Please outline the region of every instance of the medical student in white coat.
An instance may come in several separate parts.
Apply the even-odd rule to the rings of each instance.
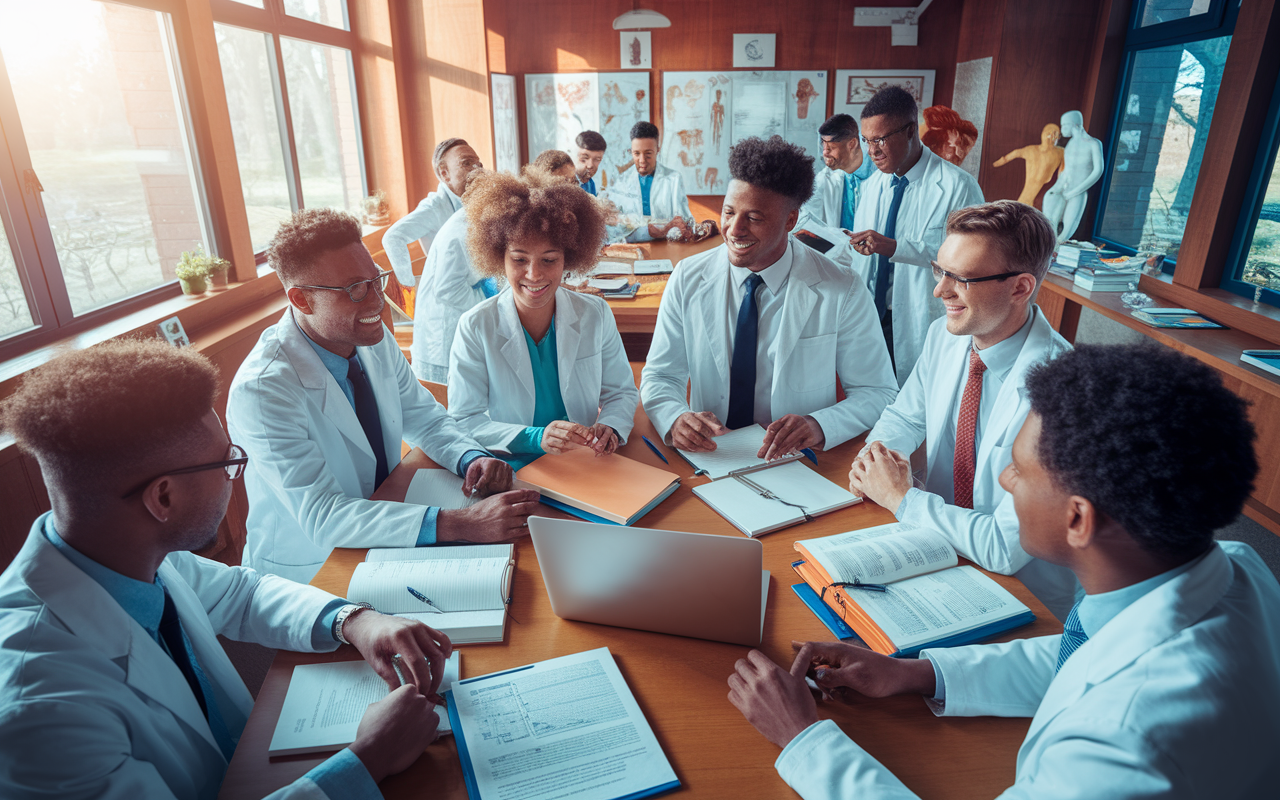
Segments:
[[[484,167],[478,156],[464,139],[450,138],[439,142],[433,154],[433,168],[439,181],[436,191],[430,193],[411,211],[388,228],[383,236],[382,245],[389,259],[398,282],[405,287],[413,287],[417,280],[412,271],[409,244],[415,240],[420,242],[424,254],[429,254],[433,241],[446,221],[462,207],[461,196],[465,189],[467,174]]]
[[[714,450],[716,435],[757,422],[768,430],[760,457],[772,457],[811,447],[833,447],[868,430],[896,394],[897,388],[869,294],[858,279],[789,235],[813,187],[813,158],[776,135],[765,141],[752,136],[731,148],[729,164],[732,175],[722,209],[723,245],[682,261],[666,287],[641,384],[641,398],[649,418],[667,443],[686,450]],[[846,399],[836,402],[837,379],[845,392]]]
[[[1030,407],[1024,380],[1030,369],[1069,350],[1071,346],[1051,327],[1034,302],[1055,246],[1052,228],[1038,209],[1013,201],[1004,200],[952,212],[934,270],[934,295],[943,301],[947,315],[932,324],[922,355],[906,384],[872,429],[850,472],[850,489],[889,510],[900,521],[938,530],[964,556],[989,571],[1015,575],[1060,619],[1065,618],[1076,599],[1077,583],[1070,570],[1032,558],[1020,546],[1012,498],[997,482]],[[909,456],[926,441],[928,445],[924,486],[914,489]]]
[[[822,157],[825,166],[815,177],[814,194],[802,209],[797,229],[813,229],[812,233],[833,243],[833,247],[823,254],[843,267],[851,265],[853,254],[852,242],[849,237],[855,225],[855,215],[861,195],[863,182],[877,171],[871,159],[866,158],[860,145],[858,124],[851,115],[835,114],[819,127]]]
[[[1015,784],[999,797],[1053,800],[1070,798],[1250,800],[1274,795],[1280,776],[1274,745],[1280,740],[1280,584],[1247,544],[1214,540],[1214,531],[1238,517],[1258,470],[1244,401],[1226,389],[1213,369],[1167,348],[1130,346],[1079,348],[1033,370],[1027,381],[1032,407],[1001,480],[1013,496],[1026,552],[1072,569],[1086,592],[1058,635],[922,652],[920,659],[894,659],[841,643],[819,642],[803,644],[789,673],[755,650],[737,663],[729,698],[768,739],[784,748],[775,765],[783,779],[804,798],[914,798],[914,794],[831,721],[820,721],[804,675],[838,698],[919,693],[938,715],[1031,717],[1030,729],[1017,755]]]
[[[219,391],[217,369],[192,349],[176,350],[156,340],[121,340],[60,356],[32,374],[0,411],[3,428],[38,460],[53,509],[36,520],[19,554],[0,577],[0,795],[8,800],[57,797],[63,800],[214,799],[254,701],[216,636],[294,651],[325,652],[350,642],[394,690],[367,708],[351,745],[270,797],[366,800],[381,797],[376,782],[413,764],[437,733],[436,692],[451,645],[447,637],[417,622],[382,615],[311,587],[198,557],[191,552],[212,546],[245,458],[224,432],[212,406]],[[404,654],[410,682],[401,688],[390,663],[393,653]]]
[[[659,163],[660,135],[657,127],[649,121],[636,122],[630,131],[631,151],[634,167],[623,173],[603,195],[615,204],[621,214],[633,217],[644,217],[644,222],[627,237],[628,241],[646,241],[664,238],[674,219],[690,220],[692,216],[680,173]]]
[[[909,93],[897,86],[887,86],[876,92],[861,114],[861,140],[878,172],[864,182],[854,222],[852,269],[865,280],[873,293],[900,386],[906,381],[920,355],[931,322],[943,315],[942,305],[933,295],[932,264],[944,239],[946,218],[952,211],[984,202],[981,190],[973,176],[924,147],[918,134],[918,107]]]
[[[512,471],[463,432],[416,377],[381,319],[383,275],[361,242],[359,222],[349,215],[324,208],[300,211],[276,233],[267,254],[284,285],[290,305],[278,323],[265,330],[236,374],[228,394],[228,429],[251,458],[245,477],[249,511],[244,564],[305,583],[313,577],[334,547],[414,547],[449,541],[498,541],[526,534],[525,517],[536,505],[537,493],[525,490],[511,492]],[[464,477],[462,492],[493,496],[467,509],[454,510],[378,499],[374,493],[400,461],[402,441],[421,448],[435,463]]]
[[[480,210],[469,240],[473,260],[485,274],[506,277],[507,289],[471,310],[461,319],[452,352],[449,387],[449,413],[487,449],[505,456],[517,469],[545,453],[561,453],[577,447],[592,447],[597,454],[608,454],[627,441],[639,396],[612,312],[602,298],[575,292],[560,285],[565,272],[583,274],[595,263],[604,235],[604,215],[592,197],[578,189],[571,175],[568,181],[542,169],[529,168],[521,178],[497,174],[483,177],[473,189]]]

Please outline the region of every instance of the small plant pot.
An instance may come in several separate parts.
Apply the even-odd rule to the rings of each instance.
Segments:
[[[207,281],[205,277],[196,277],[185,279],[179,279],[183,293],[187,295],[199,295],[207,292]]]

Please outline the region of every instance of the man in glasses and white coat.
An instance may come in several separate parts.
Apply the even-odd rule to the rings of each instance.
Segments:
[[[460,429],[417,378],[381,319],[384,279],[362,242],[359,222],[351,215],[327,209],[303,210],[281,226],[268,249],[269,260],[285,287],[290,306],[279,322],[265,331],[232,380],[227,407],[230,436],[251,456],[245,479],[249,508],[244,565],[302,582],[310,581],[334,547],[414,547],[449,541],[495,542],[527,533],[524,522],[539,500],[534,490],[511,491],[513,472]],[[420,448],[438,465],[464,477],[463,494],[494,495],[468,508],[457,510],[372,499],[376,490],[400,461],[402,440]]]

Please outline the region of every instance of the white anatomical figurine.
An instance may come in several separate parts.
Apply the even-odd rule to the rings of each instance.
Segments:
[[[1105,167],[1102,144],[1099,140],[1089,135],[1084,128],[1082,114],[1078,111],[1068,111],[1061,116],[1061,135],[1069,138],[1064,155],[1064,166],[1057,180],[1044,196],[1043,211],[1054,228],[1058,243],[1067,241],[1074,235],[1080,223],[1087,198],[1087,192],[1100,178]]]

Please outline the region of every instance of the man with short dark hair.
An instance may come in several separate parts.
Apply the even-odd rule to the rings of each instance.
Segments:
[[[512,470],[466,435],[415,376],[381,318],[385,273],[380,273],[361,240],[359,222],[350,215],[327,208],[300,211],[280,227],[267,253],[283,284],[290,304],[279,322],[266,329],[237,372],[228,395],[228,429],[252,459],[245,473],[250,508],[244,559],[248,566],[303,582],[310,581],[334,547],[414,547],[449,541],[498,541],[526,534],[526,517],[536,506],[538,493],[526,490],[511,491]],[[402,440],[422,448],[433,461],[465,478],[461,491],[493,496],[462,510],[370,499],[400,459]]]
[[[341,643],[353,644],[393,691],[365,709],[354,743],[270,797],[379,799],[378,781],[411,765],[435,737],[438,719],[432,708],[451,646],[447,637],[421,623],[380,614],[311,587],[198,557],[191,552],[212,546],[246,455],[228,439],[213,409],[219,387],[216,367],[192,348],[175,349],[158,340],[120,340],[64,354],[33,372],[0,409],[0,425],[37,459],[53,510],[37,518],[19,554],[0,577],[0,796],[7,798],[215,798],[254,701],[216,636],[308,653],[332,651]],[[400,687],[391,662],[393,654],[402,653],[409,683]]]
[[[1031,407],[1000,481],[1014,499],[1022,546],[1030,555],[1071,569],[1086,593],[1069,615],[1062,634],[995,644],[924,650],[918,659],[896,659],[844,643],[801,643],[790,673],[753,650],[730,678],[730,700],[767,739],[784,748],[776,763],[780,776],[804,798],[915,797],[893,774],[828,721],[820,721],[805,676],[838,699],[922,693],[938,715],[1032,717],[1030,729],[1017,757],[1016,780],[1004,798],[1144,798],[1249,800],[1272,795],[1280,777],[1274,746],[1280,739],[1280,584],[1247,544],[1214,540],[1214,531],[1238,517],[1258,470],[1245,402],[1225,388],[1214,369],[1164,347],[1087,345],[1033,369],[1026,381]]]
[[[872,160],[865,158],[859,143],[859,131],[857,123],[850,115],[841,113],[828,118],[818,129],[825,168],[816,175],[813,197],[805,204],[798,224],[800,228],[826,228],[826,230],[810,231],[833,242],[834,246],[824,254],[839,264],[849,265],[852,258],[852,246],[848,236],[853,230],[855,213],[859,203],[863,182],[876,171]]]
[[[1037,209],[1014,201],[1003,200],[951,212],[946,236],[933,267],[934,296],[942,300],[947,314],[932,324],[920,358],[894,403],[880,417],[850,471],[850,488],[892,512],[898,520],[940,531],[960,554],[988,570],[1015,575],[1061,620],[1073,605],[1078,586],[1070,570],[1032,558],[1021,548],[1012,498],[997,482],[1028,411],[1024,380],[1030,369],[1069,350],[1071,346],[1051,327],[1034,302],[1055,247],[1051,225]],[[922,487],[914,488],[909,456],[927,442],[927,469]]]
[[[425,254],[429,254],[432,243],[446,221],[461,208],[461,196],[464,191],[467,175],[483,166],[478,156],[464,139],[450,138],[439,142],[433,154],[433,168],[439,181],[437,189],[421,201],[418,206],[388,228],[383,236],[382,245],[390,261],[398,282],[405,287],[413,287],[418,279],[413,275],[408,245],[413,241],[419,241]]]
[[[685,259],[665,289],[652,344],[642,375],[641,395],[646,413],[667,443],[685,450],[714,450],[716,436],[757,422],[768,430],[759,457],[772,458],[810,447],[832,447],[866,431],[897,392],[866,288],[854,276],[791,237],[802,206],[813,191],[813,159],[800,148],[774,135],[771,139],[746,138],[730,149],[731,178],[722,211],[724,245]],[[837,376],[846,398],[837,402]]]
[[[627,241],[645,241],[663,238],[672,227],[682,225],[684,220],[691,220],[692,216],[680,173],[659,163],[660,137],[658,128],[649,121],[639,121],[630,130],[631,148],[634,168],[623,173],[607,193],[607,197],[618,207],[620,213],[637,221]]]
[[[878,172],[864,182],[851,238],[853,248],[852,267],[870,285],[900,386],[905,382],[918,359],[930,324],[943,313],[941,304],[932,295],[931,265],[943,240],[947,215],[952,211],[984,202],[981,190],[973,176],[932,153],[920,141],[918,129],[919,110],[913,97],[901,87],[891,85],[878,90],[861,112],[861,140]]]
[[[575,150],[573,156],[575,166],[576,179],[581,188],[594,196],[598,195],[594,178],[603,160],[607,147],[607,142],[601,134],[595,131],[586,130],[579,133],[575,140]]]

